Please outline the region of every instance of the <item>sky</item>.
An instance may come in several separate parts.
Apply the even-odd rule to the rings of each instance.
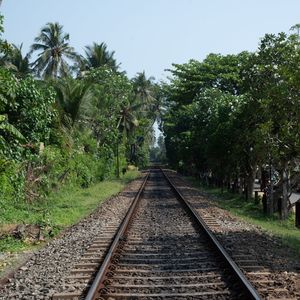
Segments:
[[[84,46],[105,41],[110,51],[115,51],[115,57],[121,64],[121,69],[126,71],[129,77],[133,77],[137,72],[145,71],[147,76],[154,76],[157,81],[166,79],[169,74],[164,70],[171,68],[172,63],[184,63],[191,59],[203,60],[209,53],[234,54],[244,50],[253,51],[257,48],[260,39],[266,33],[288,32],[291,26],[300,22],[300,0],[294,0],[83,0],[4,0],[0,9],[5,19],[4,25],[5,31],[4,36],[9,42],[19,45],[23,42],[23,49],[27,51],[42,27],[48,22],[58,22],[64,26],[64,31],[70,34],[70,43],[78,53],[84,53]]]

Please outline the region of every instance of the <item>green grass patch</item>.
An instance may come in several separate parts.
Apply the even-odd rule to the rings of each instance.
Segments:
[[[200,184],[200,182],[191,177],[187,177],[187,180],[194,186],[201,189],[210,195],[215,196],[216,204],[220,207],[229,211],[244,220],[250,223],[258,226],[262,229],[280,238],[284,244],[293,249],[298,257],[300,258],[300,229],[295,227],[295,214],[291,213],[288,220],[282,221],[280,220],[278,215],[275,214],[273,217],[269,217],[263,214],[263,210],[261,200],[259,204],[254,203],[255,200],[247,201],[239,195],[231,193],[226,191],[222,192],[221,189],[215,188],[209,188]]]
[[[14,252],[22,250],[26,250],[28,249],[28,245],[25,243],[12,237],[8,236],[1,239],[0,240],[0,251],[3,252]]]
[[[128,183],[139,175],[139,171],[131,170],[119,179],[113,179],[100,182],[84,189],[72,186],[66,186],[57,192],[50,194],[47,198],[31,203],[21,202],[23,203],[0,203],[1,207],[0,226],[0,232],[13,224],[36,224],[48,229],[51,228],[51,235],[54,236],[63,229],[77,222],[90,213],[104,200],[120,192],[124,187]],[[12,252],[26,250],[32,246],[24,241],[17,240],[9,236],[0,238],[0,252]]]

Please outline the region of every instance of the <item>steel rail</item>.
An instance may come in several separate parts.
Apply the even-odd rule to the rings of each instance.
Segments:
[[[247,296],[250,299],[260,300],[261,298],[256,290],[248,280],[240,269],[220,243],[215,236],[210,230],[204,221],[195,209],[185,198],[172,182],[166,173],[161,169],[160,169],[168,182],[179,199],[183,202],[186,207],[197,221],[198,225],[203,228],[206,235],[224,259],[226,263],[233,272],[236,278],[239,282],[243,288]]]
[[[114,239],[110,246],[110,247],[100,268],[98,271],[93,283],[89,289],[87,296],[86,295],[85,300],[95,300],[97,296],[97,292],[103,287],[104,287],[103,282],[108,271],[114,254],[119,244],[127,230],[130,221],[134,213],[138,203],[147,181],[149,176],[150,172],[148,172],[133,201],[125,217],[122,222]]]

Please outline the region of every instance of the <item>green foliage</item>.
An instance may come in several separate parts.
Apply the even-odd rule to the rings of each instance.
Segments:
[[[30,58],[30,53],[29,53],[24,56],[23,57],[22,50],[22,43],[21,46],[12,45],[10,51],[9,51],[4,55],[0,58],[0,65],[1,65],[15,73],[17,77],[23,77],[31,73],[31,69],[29,60]]]
[[[11,160],[7,160],[0,154],[0,191],[1,189],[0,205],[2,208],[5,203],[12,203],[16,204],[19,201],[23,201],[24,199],[25,175],[24,170],[22,164],[15,162]]]
[[[223,56],[219,54],[210,54],[201,62],[195,60],[191,60],[187,63],[181,65],[177,64],[173,64],[174,69],[170,70],[173,76],[173,79],[166,90],[168,98],[179,105],[184,104],[188,104],[192,102],[194,97],[203,90],[207,88],[216,88],[222,91],[234,94],[239,94],[240,92],[242,82],[239,75],[241,70],[241,62],[249,55],[247,52],[243,52],[237,55],[229,55]]]
[[[82,113],[82,106],[86,103],[90,103],[93,96],[93,92],[89,83],[68,77],[55,82],[54,80],[53,85],[57,94],[56,95],[57,111],[58,109],[61,124],[67,128],[72,129],[76,123],[80,122],[83,118]]]
[[[0,131],[1,131],[5,134],[9,135],[16,139],[20,140],[24,140],[24,136],[12,125],[8,123],[8,119],[6,115],[0,115]]]
[[[0,23],[0,171],[1,209],[4,213],[1,222],[29,222],[44,227],[50,226],[56,232],[58,223],[71,224],[67,216],[59,216],[58,221],[51,214],[69,213],[75,211],[83,197],[75,203],[68,195],[64,199],[54,198],[54,194],[67,190],[85,189],[89,193],[91,186],[100,181],[109,180],[115,177],[117,168],[126,169],[130,163],[142,168],[148,164],[149,154],[149,147],[153,139],[152,126],[157,116],[159,102],[154,95],[159,89],[151,77],[147,78],[144,72],[137,75],[134,79],[130,80],[124,72],[118,72],[118,67],[113,52],[108,51],[105,43],[97,44],[86,48],[86,58],[78,61],[78,56],[69,44],[69,35],[63,32],[63,27],[57,23],[48,23],[42,29],[31,48],[31,52],[24,56],[22,52],[22,47],[12,46],[4,52],[5,41],[1,41],[2,17]],[[71,222],[82,216],[84,210],[77,212]],[[37,58],[33,63],[30,61],[32,52],[37,52]],[[81,72],[77,78],[71,77],[80,67]],[[70,209],[64,212],[64,204]],[[29,76],[34,70],[36,77]],[[72,61],[80,64],[69,65]],[[19,248],[18,244],[11,246]],[[8,237],[7,242],[12,244]]]
[[[271,164],[283,176],[288,172],[293,173],[299,163],[300,149],[299,139],[300,99],[300,75],[298,66],[300,61],[299,37],[295,35],[288,36],[282,32],[277,35],[268,34],[261,40],[258,50],[254,53],[243,52],[237,55],[220,55],[210,54],[201,62],[193,60],[184,65],[173,65],[171,83],[164,87],[164,99],[166,107],[166,111],[163,116],[163,126],[166,137],[166,146],[168,159],[171,165],[183,171],[189,171],[206,178],[212,178],[221,185],[243,182],[242,187],[247,192],[248,198],[252,196],[253,183],[255,174],[258,167],[263,168]],[[288,192],[283,193],[283,218],[287,218]],[[286,180],[282,177],[280,182],[282,189]]]
[[[6,201],[0,200],[1,211],[0,228],[0,232],[2,224],[17,224],[21,223],[30,224],[35,224],[41,226],[47,239],[51,229],[51,236],[55,235],[65,228],[76,223],[82,218],[86,216],[90,213],[104,200],[113,195],[118,193],[127,183],[139,176],[139,172],[135,171],[129,171],[118,180],[114,179],[96,183],[84,190],[76,186],[72,185],[65,186],[61,190],[53,192],[43,201],[34,202],[30,205],[23,201]],[[0,251],[21,251],[30,246],[23,241],[8,236],[0,239]]]
[[[4,31],[4,28],[3,23],[4,19],[3,15],[0,14],[0,55],[7,55],[11,50],[11,46],[6,40],[2,40],[2,35]]]
[[[1,126],[0,131],[2,132],[1,137],[2,145],[4,140],[6,141],[6,146],[1,146],[2,153],[11,157],[20,152],[19,146],[17,142],[22,141],[22,142],[26,141],[31,144],[38,142],[47,142],[49,138],[52,121],[55,115],[55,111],[52,107],[55,95],[51,88],[44,87],[31,77],[18,80],[14,75],[7,70],[0,68],[0,81],[1,85],[0,92],[0,104]]]
[[[27,77],[19,82],[19,85],[16,94],[16,98],[18,102],[18,108],[10,111],[12,123],[16,126],[28,141],[33,142],[47,142],[49,138],[50,134],[52,120],[55,116],[55,112],[52,106],[55,100],[55,95],[53,90],[49,88],[45,88],[42,86],[31,77]]]
[[[17,109],[18,105],[16,101],[16,94],[18,86],[18,82],[15,76],[13,75],[7,70],[0,68],[0,156],[8,158],[15,157],[17,158],[22,150],[20,146],[20,142],[26,140],[22,134],[10,121],[7,114],[9,111]]]
[[[1,114],[5,113],[8,109],[16,109],[17,105],[15,100],[17,88],[18,88],[18,81],[14,75],[9,71],[5,69],[0,67],[0,112]]]
[[[25,223],[41,229],[46,238],[57,234],[59,230],[74,223],[93,210],[100,201],[118,192],[125,184],[139,175],[137,168],[147,166],[149,157],[149,147],[153,139],[152,127],[159,109],[159,102],[155,95],[159,89],[151,77],[146,78],[144,71],[131,80],[124,73],[118,71],[119,66],[114,57],[114,52],[109,52],[105,43],[95,44],[86,48],[86,58],[80,58],[69,44],[69,35],[63,32],[63,27],[57,23],[47,23],[36,38],[29,54],[22,55],[22,46],[10,45],[1,39],[3,28],[2,17],[0,17],[0,194],[1,217],[0,222],[0,236],[2,226]],[[17,241],[8,234],[0,242],[0,251],[16,251],[28,248],[26,241]],[[129,170],[118,181],[114,179],[117,173],[125,169]],[[32,52],[38,55],[34,62],[30,62]],[[128,169],[128,164],[135,164],[134,171]],[[29,75],[34,71],[36,78]],[[79,74],[77,78],[72,77],[75,73]]]

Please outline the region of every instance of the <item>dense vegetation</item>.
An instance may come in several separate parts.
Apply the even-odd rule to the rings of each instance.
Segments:
[[[109,52],[105,43],[95,43],[86,47],[85,56],[77,54],[70,44],[69,35],[63,31],[63,26],[57,23],[48,23],[41,30],[40,34],[36,37],[29,53],[23,56],[22,48],[1,40],[0,58],[0,207],[5,212],[12,204],[17,206],[21,203],[36,203],[63,186],[70,186],[86,188],[93,183],[117,176],[130,165],[142,167],[148,164],[149,154],[149,147],[153,142],[153,125],[159,105],[156,95],[159,88],[153,81],[153,77],[147,78],[144,72],[139,73],[131,80],[122,72],[114,57],[114,52]],[[0,29],[2,34],[3,30],[1,17]]]
[[[300,151],[300,74],[299,70],[300,56],[300,40],[298,34],[279,33],[278,35],[267,34],[261,39],[258,49],[254,53],[244,52],[234,55],[209,54],[203,61],[192,60],[184,64],[174,64],[170,71],[172,75],[169,83],[164,86],[164,98],[166,109],[163,119],[167,156],[172,167],[200,176],[205,182],[245,193],[247,199],[252,197],[254,179],[259,178],[266,192],[267,212],[271,215],[276,211],[278,198],[281,218],[285,220],[288,216],[290,205],[288,198],[290,192],[297,189]],[[292,29],[300,29],[298,24]]]

